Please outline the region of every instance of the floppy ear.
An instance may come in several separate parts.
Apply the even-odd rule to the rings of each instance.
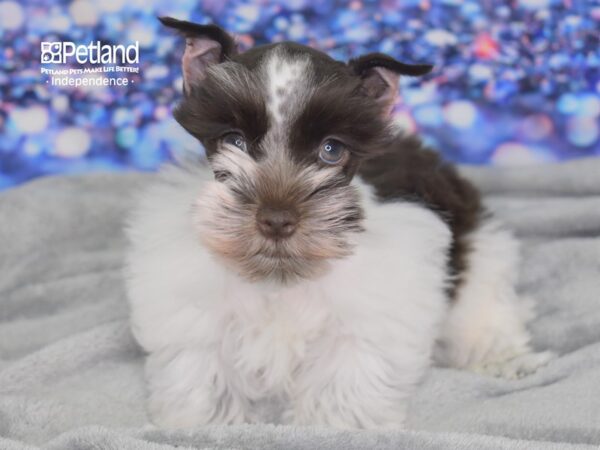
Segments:
[[[402,63],[387,55],[379,53],[371,53],[349,61],[349,65],[356,75],[362,78],[362,89],[365,94],[381,103],[385,114],[389,114],[393,106],[398,93],[398,83],[400,75],[417,76],[428,74],[434,66],[421,64],[414,65]]]
[[[186,21],[179,20],[169,17],[160,17],[159,19],[162,24],[168,27],[176,30],[186,38],[186,45],[182,60],[182,68],[184,83],[184,93],[189,93],[192,86],[202,81],[206,75],[206,71],[209,66],[223,62],[231,56],[237,53],[235,42],[233,38],[229,34],[219,27],[215,25],[201,25]]]

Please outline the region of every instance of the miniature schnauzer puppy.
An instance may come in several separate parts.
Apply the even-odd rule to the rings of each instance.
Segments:
[[[173,113],[179,124],[205,146],[206,163],[166,169],[143,194],[127,228],[130,241],[127,280],[133,333],[147,355],[146,367],[150,414],[157,425],[174,428],[267,421],[261,402],[278,402],[283,408],[276,422],[351,428],[398,427],[405,421],[407,400],[432,362],[509,378],[530,374],[550,359],[550,352],[533,353],[524,324],[531,315],[531,305],[515,293],[518,258],[517,244],[511,234],[485,212],[476,189],[415,137],[401,134],[389,118],[397,96],[399,76],[427,75],[432,66],[406,64],[383,54],[367,54],[344,64],[312,48],[288,42],[261,46],[239,53],[231,36],[219,27],[163,18],[162,23],[185,36],[186,45],[182,60],[183,98]]]

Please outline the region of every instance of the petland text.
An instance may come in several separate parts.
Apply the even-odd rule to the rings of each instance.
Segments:
[[[73,57],[80,64],[139,64],[139,41],[127,46],[121,45],[117,45],[103,44],[99,41],[91,42],[87,45],[77,45],[72,42],[67,41],[65,42],[41,42],[41,63],[45,64],[50,63],[61,64],[65,64],[71,61]]]

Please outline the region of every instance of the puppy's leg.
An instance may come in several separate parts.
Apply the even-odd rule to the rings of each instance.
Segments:
[[[188,428],[211,423],[222,424],[242,423],[247,420],[245,400],[236,393],[232,388],[216,353],[207,350],[193,349],[168,349],[148,355],[146,363],[146,375],[150,392],[149,403],[149,411],[154,423],[167,428]]]
[[[408,349],[398,345],[392,339],[383,345],[352,337],[341,337],[327,345],[320,345],[320,356],[312,360],[310,365],[303,368],[296,381],[294,394],[292,396],[292,410],[288,412],[290,422],[302,425],[323,425],[338,428],[397,428],[403,425],[406,415],[407,400],[429,363],[429,351],[420,352],[413,348]]]
[[[462,283],[458,289],[457,296],[442,327],[440,336],[434,354],[437,361],[443,365],[471,370],[505,378],[516,378],[535,372],[537,368],[546,364],[553,356],[551,352],[534,353],[529,346],[530,337],[524,325],[533,315],[533,301],[519,297],[515,291],[519,258],[518,253],[518,244],[511,234],[492,221],[486,221],[470,237],[471,251],[469,255],[467,271]]]

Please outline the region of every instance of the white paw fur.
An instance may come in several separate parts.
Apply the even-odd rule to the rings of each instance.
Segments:
[[[540,368],[548,364],[555,356],[553,352],[546,351],[536,353],[532,352],[519,355],[508,356],[495,360],[484,360],[467,367],[468,370],[485,375],[507,379],[518,379],[534,373]]]

